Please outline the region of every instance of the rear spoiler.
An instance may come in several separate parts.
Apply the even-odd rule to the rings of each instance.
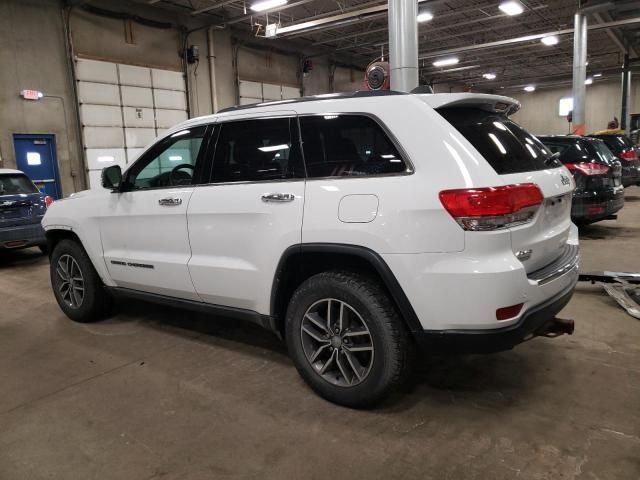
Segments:
[[[463,93],[445,93],[441,94],[427,94],[415,95],[434,109],[457,107],[469,107],[478,108],[487,111],[501,113],[507,115],[512,115],[520,109],[521,105],[518,101],[512,98],[504,96],[487,94]]]

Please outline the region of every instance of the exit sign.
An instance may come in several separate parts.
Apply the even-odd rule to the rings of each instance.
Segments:
[[[20,91],[20,95],[26,100],[37,100],[41,99],[44,95],[42,92],[35,90],[27,89]]]

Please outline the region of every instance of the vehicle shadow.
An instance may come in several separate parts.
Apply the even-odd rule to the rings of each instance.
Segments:
[[[605,222],[579,226],[579,236],[581,240],[604,240],[610,238],[637,238],[640,234],[640,227],[634,227],[622,226],[608,222]]]
[[[48,262],[48,257],[41,252],[38,248],[26,248],[28,249],[14,250],[0,250],[0,269],[16,267],[37,265]]]

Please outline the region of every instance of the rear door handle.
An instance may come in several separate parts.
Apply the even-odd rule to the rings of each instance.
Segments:
[[[263,194],[261,198],[265,202],[290,202],[295,199],[295,195],[290,193],[271,193],[267,194]]]
[[[182,204],[182,200],[181,198],[173,197],[166,197],[168,198],[163,198],[159,200],[158,201],[159,205],[162,206],[178,206]]]

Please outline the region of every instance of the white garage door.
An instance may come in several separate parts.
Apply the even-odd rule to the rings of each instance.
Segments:
[[[90,188],[100,188],[100,171],[106,166],[118,164],[124,168],[138,157],[145,147],[170,127],[188,118],[185,83],[182,73],[173,71],[85,59],[76,59],[76,75],[78,82],[78,97],[85,150],[85,159],[88,172]]]
[[[271,101],[291,99],[300,97],[300,92],[299,88],[281,85],[257,82],[245,80],[240,80],[239,87],[240,105],[246,105],[256,103]]]

